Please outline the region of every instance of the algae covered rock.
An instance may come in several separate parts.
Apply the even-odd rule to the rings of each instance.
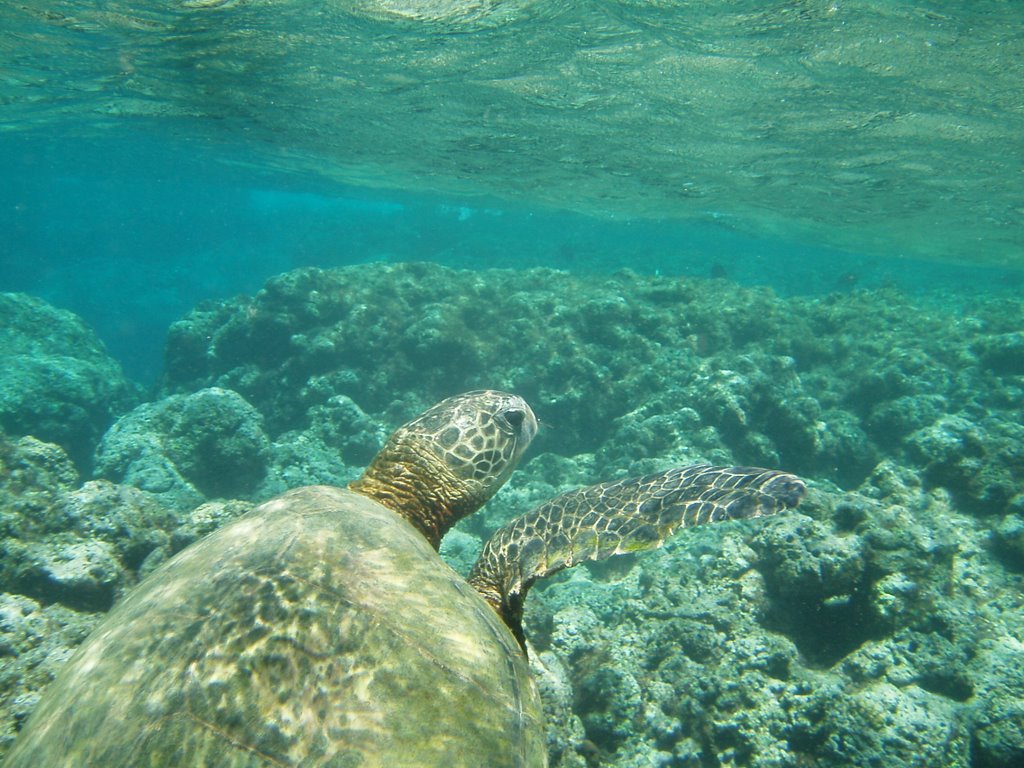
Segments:
[[[40,299],[20,294],[0,293],[0,428],[13,435],[31,435],[43,441],[60,444],[82,470],[89,467],[94,446],[110,423],[140,400],[138,388],[125,378],[118,363],[108,354],[97,336],[75,314],[52,307]]]
[[[998,373],[1016,375],[1024,375],[1024,332],[1020,331],[987,335],[979,339],[974,346],[983,365]]]
[[[545,450],[567,456],[594,453],[609,460],[604,472],[622,471],[625,462],[687,455],[729,462],[777,465],[855,489],[884,458],[905,459],[919,467],[935,461],[921,441],[921,431],[950,419],[964,419],[980,434],[989,468],[956,467],[958,475],[928,474],[929,483],[971,485],[967,492],[987,504],[1006,504],[1008,483],[1021,481],[1011,433],[983,420],[1012,422],[1024,407],[1013,369],[988,350],[1013,350],[1013,324],[1024,322],[1020,307],[977,307],[980,317],[967,322],[917,305],[895,292],[856,292],[822,298],[783,299],[766,290],[745,288],[722,281],[642,276],[627,272],[601,277],[545,270],[455,270],[432,264],[370,264],[329,270],[305,268],[272,278],[257,295],[204,304],[170,328],[164,393],[188,394],[210,386],[235,390],[262,414],[269,438],[309,430],[332,398],[343,396],[385,431],[409,412],[457,391],[492,385],[520,392],[553,428],[543,433]],[[619,448],[627,430],[632,442]]]
[[[309,426],[279,434],[271,443],[269,465],[263,480],[249,498],[266,499],[289,489],[305,485],[325,484],[344,486],[359,475],[383,443],[388,433],[384,423],[368,415],[350,398],[344,395],[331,395],[323,403],[310,407],[307,413]]]
[[[45,605],[22,595],[0,593],[0,675],[0,753],[4,753],[14,741],[18,730],[35,707],[41,692],[56,675],[65,661],[96,625],[103,614],[79,612],[58,604]]]
[[[853,768],[887,768],[891,766],[942,766],[946,768],[965,768],[969,767],[970,740],[960,726],[961,708],[955,703],[914,686],[900,687],[882,682],[856,689],[823,690],[813,696],[804,713],[804,722],[797,721],[801,739],[821,742],[814,751],[822,765]]]
[[[755,443],[765,413],[775,420],[767,427],[774,455],[803,457],[816,435],[821,408],[800,383],[799,366],[788,353],[807,330],[770,292],[727,286],[716,296],[694,281],[647,278],[625,272],[610,278],[585,277],[547,270],[462,272],[430,264],[378,264],[330,270],[303,269],[273,278],[256,296],[203,306],[173,325],[168,336],[165,392],[178,394],[216,385],[237,391],[264,415],[271,437],[311,424],[310,409],[341,394],[367,413],[393,424],[400,410],[414,409],[454,391],[492,385],[513,389],[544,408],[543,417],[558,427],[548,434],[548,449],[569,455],[590,451],[607,441],[616,421],[657,395],[666,409],[684,399],[704,427],[718,428],[737,452]],[[849,464],[827,455],[810,457],[815,463]],[[721,398],[708,393],[722,379]],[[849,452],[869,457],[870,450],[857,448]],[[747,461],[766,455],[751,449]],[[647,414],[670,417],[670,409]]]
[[[65,451],[55,444],[43,442],[31,436],[7,440],[0,433],[0,536],[24,538],[53,529],[55,525],[49,518],[49,514],[63,494],[77,487],[79,476],[73,463]]]
[[[583,433],[600,438],[616,408],[623,409],[629,384],[652,376],[616,350],[588,340],[589,326],[573,295],[576,279],[562,273],[557,279],[565,285],[565,295],[539,299],[531,286],[556,274],[541,270],[525,282],[518,272],[459,272],[428,264],[375,265],[331,270],[303,269],[274,278],[254,297],[201,308],[172,326],[168,336],[166,391],[178,394],[213,385],[236,390],[264,415],[272,437],[310,424],[309,409],[339,394],[348,397],[367,413],[385,416],[388,422],[453,392],[487,386],[514,389],[533,402],[545,402],[562,424],[560,443],[579,442]],[[581,399],[606,379],[626,381],[626,387],[585,407]],[[554,339],[547,332],[553,317],[564,319],[565,333]]]
[[[262,416],[236,392],[218,388],[209,388],[187,395],[171,396],[155,403],[144,404],[118,420],[105,435],[97,451],[96,472],[109,479],[133,485],[154,494],[173,509],[187,510],[212,497],[229,497],[250,494],[264,477],[270,455],[270,442],[264,431]]]
[[[118,561],[129,571],[136,571],[153,550],[167,548],[169,540],[167,531],[177,525],[178,519],[157,497],[130,486],[115,484],[104,480],[88,481],[80,487],[65,494],[58,507],[62,521],[61,530],[69,531],[85,539],[98,540],[109,545]]]
[[[80,487],[76,469],[59,448],[28,438],[0,443],[0,522],[11,541],[2,590],[37,584],[59,563],[114,561],[121,571],[102,588],[114,596],[165,557],[249,508],[248,501],[206,501],[213,496],[269,497],[288,487],[320,482],[343,485],[364,466],[392,425],[441,396],[484,385],[515,389],[535,406],[542,425],[534,455],[481,515],[463,521],[444,552],[463,569],[494,527],[567,487],[699,461],[772,464],[803,473],[813,484],[799,515],[688,532],[659,552],[574,571],[532,591],[525,616],[546,697],[552,765],[561,768],[880,766],[888,768],[1017,768],[1023,761],[1020,595],[1024,589],[1023,398],[1018,358],[1024,311],[1019,303],[970,305],[969,312],[930,307],[889,291],[788,299],[727,283],[621,274],[589,277],[545,270],[459,271],[427,264],[377,264],[334,270],[303,269],[273,278],[258,295],[202,305],[169,332],[164,398],[137,410],[109,433],[99,453],[102,476],[156,491],[158,497],[107,482]],[[14,598],[42,612],[89,606],[84,588],[64,604],[39,590]],[[37,563],[33,582],[12,579],[14,562]],[[53,543],[60,537],[89,546],[63,551]],[[31,685],[16,708],[30,710]]]
[[[95,480],[80,486],[76,468],[63,448],[28,437],[12,439],[0,435],[0,582],[0,754],[10,746],[18,728],[31,712],[42,690],[99,619],[98,611],[107,611],[138,576],[144,562],[155,553],[167,553],[178,519],[142,490]]]
[[[530,659],[531,669],[540,690],[548,736],[548,749],[551,768],[586,768],[587,764],[584,754],[587,743],[582,723],[573,709],[574,692],[564,664],[558,656],[548,651]]]
[[[89,611],[109,609],[121,592],[134,581],[136,571],[152,551],[170,547],[170,533],[178,524],[177,518],[149,494],[134,488],[95,480],[79,486],[69,458],[60,447],[24,437],[14,441],[0,438],[0,499],[3,511],[4,538],[0,539],[0,590],[30,596],[46,604],[57,603]]]
[[[186,395],[173,395],[139,407],[120,419],[105,435],[97,451],[96,471],[105,477],[143,489],[158,498],[167,507],[183,513],[214,498],[264,500],[291,488],[316,484],[344,485],[362,471],[384,440],[387,431],[381,422],[368,416],[349,397],[334,394],[308,410],[308,425],[268,438],[263,417],[236,392],[214,387]]]
[[[1018,570],[1024,571],[1024,493],[1020,493],[1012,500],[1009,513],[1002,518],[994,530],[995,541],[1001,551]]]
[[[755,551],[769,591],[769,607],[766,613],[766,623],[790,637],[808,659],[817,663],[833,661],[861,643],[875,629],[866,621],[862,595],[867,579],[862,543],[856,535],[837,535],[827,526],[800,514],[788,515],[779,525],[766,526],[753,537],[750,544]]]
[[[181,519],[171,533],[170,549],[153,550],[139,568],[140,578],[158,565],[170,555],[177,552],[249,511],[254,505],[249,502],[238,500],[217,500],[202,504],[189,512]]]
[[[491,385],[516,390],[532,402],[543,403],[547,418],[559,427],[548,435],[549,448],[572,455],[601,444],[614,422],[663,387],[667,371],[680,368],[679,356],[692,357],[691,330],[674,319],[679,303],[700,293],[683,290],[673,299],[659,298],[660,305],[623,299],[623,292],[645,290],[644,281],[630,274],[609,280],[586,279],[548,270],[468,272],[426,264],[374,265],[332,270],[303,269],[274,278],[256,296],[202,307],[171,327],[168,340],[165,391],[178,394],[213,385],[238,391],[264,415],[270,436],[305,429],[316,421],[313,409],[342,394],[366,413],[393,426],[402,414],[456,391]]]
[[[6,541],[2,550],[3,566],[0,576],[5,588],[49,602],[57,602],[79,610],[104,611],[111,609],[118,590],[123,588],[126,578],[123,566],[116,557],[110,544],[100,540],[66,536],[51,536],[43,540],[26,542]]]
[[[1008,768],[1024,764],[1024,651],[1015,637],[1005,634],[980,642],[979,666],[986,674],[981,677],[982,683],[973,711],[973,734],[976,765],[988,765]]]
[[[551,650],[564,660],[589,748],[577,740],[577,750],[592,757],[596,765],[753,764],[786,754],[784,729],[788,716],[778,700],[782,691],[794,686],[798,655],[793,643],[765,632],[756,622],[767,600],[763,578],[751,568],[756,554],[745,544],[742,526],[726,526],[726,530],[669,544],[664,552],[629,561],[611,573],[592,568],[540,590],[553,624],[550,639]]]
[[[1024,483],[1024,425],[986,415],[974,417],[959,415],[941,417],[928,426],[914,432],[906,440],[908,454],[926,468],[925,476],[931,481],[948,489],[970,508],[984,513],[1005,511]]]
[[[1018,693],[1001,699],[980,717],[975,732],[975,751],[981,765],[1006,766],[1016,766],[1024,764],[1024,705]]]
[[[1021,579],[1001,569],[984,521],[953,510],[950,494],[928,489],[920,474],[891,465],[877,470],[861,491],[842,494],[826,488],[812,488],[801,513],[787,514],[755,525],[741,524],[691,530],[655,554],[587,568],[538,588],[527,613],[528,633],[543,651],[560,658],[584,734],[571,735],[572,721],[553,720],[551,743],[567,744],[591,766],[718,765],[765,768],[811,765],[970,768],[979,755],[998,768],[1016,768],[1018,756],[1019,698],[1024,695],[1019,660],[1013,656]],[[546,470],[528,465],[520,474],[543,476]]]

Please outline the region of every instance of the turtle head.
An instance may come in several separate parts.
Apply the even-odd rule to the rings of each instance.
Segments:
[[[417,527],[436,548],[445,532],[461,518],[476,511],[506,482],[538,429],[536,417],[521,396],[485,389],[447,398],[400,428],[392,435],[361,477],[348,486],[354,491],[374,499],[398,513]]]

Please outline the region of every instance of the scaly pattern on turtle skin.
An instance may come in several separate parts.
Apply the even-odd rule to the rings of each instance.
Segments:
[[[650,475],[606,483],[570,491],[548,501],[497,531],[486,543],[467,580],[503,618],[525,650],[525,641],[521,625],[524,600],[531,585],[538,579],[585,561],[658,548],[679,528],[726,520],[759,517],[797,506],[805,492],[805,484],[792,474],[750,467],[725,467],[697,465]]]
[[[480,390],[453,396],[435,405],[397,430],[390,438],[360,478],[349,485],[350,490],[374,499],[402,516],[418,528],[437,550],[442,537],[455,522],[478,509],[505,483],[538,429],[536,417],[523,399],[515,395],[493,390]]]

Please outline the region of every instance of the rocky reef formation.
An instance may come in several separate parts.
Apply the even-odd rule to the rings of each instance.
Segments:
[[[14,439],[0,435],[0,659],[0,753],[10,745],[20,723],[29,715],[42,690],[99,619],[138,578],[174,552],[252,507],[244,502],[213,502],[179,515],[167,510],[153,495],[134,487],[96,479],[82,484],[73,462],[61,446],[42,442],[30,436]]]
[[[549,716],[549,740],[554,768],[667,766],[757,768],[849,766],[1011,768],[1024,764],[1024,622],[1024,362],[1024,307],[998,301],[952,312],[885,291],[792,299],[727,283],[637,276],[584,277],[546,270],[459,272],[428,264],[376,265],[334,270],[303,269],[274,278],[258,295],[203,305],[171,327],[159,400],[136,407],[95,440],[97,479],[81,484],[75,467],[57,447],[27,437],[2,443],[4,551],[0,555],[0,636],[10,661],[3,680],[6,739],[97,612],[165,556],[282,489],[312,482],[345,483],[366,464],[391,428],[442,396],[479,386],[515,390],[533,403],[543,424],[533,455],[483,513],[463,521],[441,548],[454,566],[465,571],[490,530],[565,488],[696,461],[782,466],[812,480],[811,496],[798,511],[774,519],[688,530],[660,552],[573,569],[532,591],[525,619]]]
[[[1019,637],[1020,578],[1006,576],[987,545],[988,533],[978,519],[956,512],[948,495],[925,492],[912,475],[883,464],[856,494],[815,490],[801,512],[756,525],[728,526],[690,532],[652,557],[641,558],[613,573],[583,573],[542,589],[527,626],[541,646],[554,652],[568,666],[577,715],[599,759],[586,761],[569,751],[555,765],[696,766],[1016,766],[1024,756]]]
[[[96,472],[101,476],[146,490],[160,498],[166,506],[184,511],[196,507],[207,498],[230,498],[244,493],[259,483],[265,475],[270,451],[270,442],[264,431],[260,414],[235,392],[211,387],[188,395],[171,396],[154,403],[141,405],[117,421],[105,435],[97,449]]]
[[[1005,510],[1024,479],[1016,453],[1022,435],[1019,416],[1024,406],[1015,353],[1020,346],[1021,306],[1006,302],[978,308],[976,316],[960,318],[915,305],[896,293],[861,292],[814,299],[779,299],[770,290],[742,288],[727,282],[656,278],[623,273],[610,278],[588,278],[547,270],[469,272],[427,264],[379,264],[332,270],[302,269],[273,278],[258,295],[204,305],[170,328],[164,394],[186,394],[211,386],[237,391],[262,414],[271,437],[315,423],[314,410],[341,394],[390,424],[450,393],[478,387],[507,388],[524,394],[551,428],[542,431],[541,449],[567,456],[597,452],[609,471],[633,470],[644,457],[668,462],[698,455],[787,468],[852,489],[864,481],[883,457],[892,457],[926,470],[932,484],[950,488],[962,502],[984,512]]]
[[[109,429],[96,450],[95,471],[99,476],[148,491],[170,509],[186,512],[207,499],[226,498],[265,500],[289,488],[318,483],[345,485],[370,461],[388,434],[385,428],[344,395],[336,395],[309,409],[310,426],[281,433],[272,441],[265,431],[263,416],[235,391],[212,387],[191,394],[173,395],[142,405],[122,417]]]
[[[63,446],[82,470],[88,470],[96,442],[113,420],[141,400],[141,391],[125,378],[119,365],[106,351],[96,334],[76,315],[53,307],[37,298],[21,294],[0,293],[0,428],[12,435],[28,435]]]

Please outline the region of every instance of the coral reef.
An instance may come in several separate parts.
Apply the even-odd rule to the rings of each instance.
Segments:
[[[18,726],[30,712],[42,690],[74,648],[83,640],[100,615],[95,612],[109,609],[126,587],[135,581],[137,571],[154,551],[168,548],[175,519],[142,490],[95,480],[80,486],[75,466],[63,448],[28,437],[11,439],[0,436],[0,658],[0,749],[5,749],[13,739]]]
[[[746,463],[778,464],[855,489],[884,457],[894,457],[917,467],[930,466],[929,482],[953,488],[968,501],[998,512],[1024,477],[1016,450],[1024,396],[1014,364],[1021,308],[1003,303],[979,308],[979,316],[963,320],[912,304],[898,294],[857,292],[818,299],[780,299],[767,290],[741,288],[727,283],[646,277],[624,272],[610,278],[589,278],[548,270],[468,272],[427,264],[378,264],[332,270],[302,269],[273,278],[256,296],[203,305],[170,328],[164,394],[186,394],[210,386],[236,390],[264,416],[270,438],[315,424],[315,409],[341,394],[390,427],[415,410],[456,391],[485,386],[513,389],[537,405],[542,422],[553,425],[542,433],[544,449],[567,456],[598,452],[609,460],[608,471],[624,471],[644,457],[661,460],[713,455]],[[971,426],[947,457],[932,435],[958,419]],[[633,440],[618,442],[616,431],[628,431]]]
[[[84,640],[102,617],[101,613],[82,613],[58,604],[43,605],[25,596],[0,592],[0,726],[0,752],[6,752],[14,740],[21,725],[34,709],[42,692],[77,646]]]
[[[623,766],[676,765],[795,766],[1017,766],[1024,753],[1020,701],[1024,694],[1019,662],[1020,577],[1002,574],[986,545],[987,530],[976,518],[955,513],[944,494],[929,494],[916,484],[877,494],[883,471],[858,493],[814,492],[804,511],[767,521],[688,531],[654,556],[636,558],[627,569],[611,576],[594,567],[540,588],[528,615],[528,632],[565,663],[587,739],[601,757],[590,764]]]
[[[260,414],[234,391],[210,387],[191,394],[174,396],[140,406],[118,420],[103,437],[96,454],[96,471],[99,476],[136,486],[157,496],[165,506],[184,511],[194,508],[208,498],[230,497],[251,492],[264,478],[271,451]]]
[[[75,314],[54,308],[37,298],[21,294],[1,293],[0,298],[0,428],[13,435],[31,435],[41,440],[62,445],[82,471],[88,471],[96,442],[113,420],[138,402],[141,394],[138,387],[125,378],[118,363],[108,355],[98,337]]]
[[[265,432],[263,417],[235,391],[214,387],[185,395],[172,395],[140,406],[119,419],[103,437],[96,451],[96,475],[146,490],[168,508],[184,513],[211,498],[265,500],[289,488],[318,483],[345,485],[372,459],[388,432],[344,395],[333,396],[309,409],[309,427],[282,433],[272,442]]]
[[[116,485],[104,480],[90,481],[80,486],[71,460],[59,446],[43,443],[30,436],[12,440],[0,438],[0,498],[2,537],[0,541],[0,591],[14,592],[48,603],[57,602],[73,608],[92,611],[109,609],[153,551],[170,549],[170,533],[178,526],[178,520],[151,495],[132,486]]]
[[[553,768],[884,766],[894,768],[1012,768],[1024,764],[1024,624],[1024,371],[1020,357],[1024,309],[1018,302],[979,303],[966,312],[915,303],[894,292],[854,291],[827,297],[786,299],[726,282],[622,275],[594,278],[544,270],[460,272],[429,264],[377,264],[327,271],[307,268],[273,278],[258,295],[204,304],[171,327],[160,397],[129,412],[130,400],[91,424],[125,413],[100,441],[101,426],[79,433],[76,462],[42,438],[63,402],[60,389],[39,395],[39,431],[0,443],[0,592],[0,640],[5,651],[1,739],[9,739],[46,681],[100,611],[166,556],[283,489],[314,482],[344,484],[366,464],[391,428],[442,396],[481,386],[516,390],[533,403],[543,425],[532,456],[484,512],[460,523],[441,551],[464,572],[488,534],[503,522],[568,487],[700,461],[780,465],[812,480],[810,497],[796,514],[686,531],[659,552],[569,570],[532,591],[525,620],[549,721],[549,743]],[[84,457],[96,446],[96,479],[81,485]],[[56,343],[42,355],[66,355]]]

